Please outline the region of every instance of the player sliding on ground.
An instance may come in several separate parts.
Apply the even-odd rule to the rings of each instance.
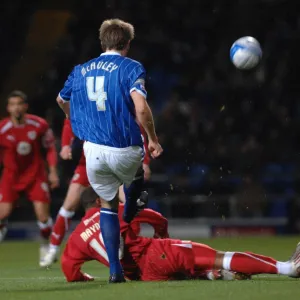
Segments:
[[[45,119],[27,113],[28,106],[27,97],[22,91],[14,91],[8,96],[7,105],[9,116],[0,123],[0,161],[3,165],[3,169],[0,187],[0,243],[3,239],[7,230],[6,226],[7,220],[16,204],[20,194],[24,192],[27,198],[32,201],[43,241],[40,248],[40,264],[43,260],[47,249],[48,241],[51,232],[52,220],[49,214],[49,208],[50,196],[48,182],[50,183],[50,188],[55,188],[59,185],[59,181],[56,168],[57,160],[54,137],[52,131]],[[48,176],[45,167],[44,151],[46,153],[46,157],[48,164],[49,172]]]
[[[65,119],[61,140],[62,140],[62,148],[60,153],[61,159],[68,160],[72,159],[78,162],[73,177],[69,186],[67,194],[63,204],[59,211],[54,224],[50,238],[49,248],[44,258],[39,265],[42,267],[48,267],[57,261],[60,246],[66,233],[70,227],[71,219],[74,215],[76,210],[79,205],[81,193],[89,186],[89,183],[86,172],[86,164],[82,146],[82,142],[75,137],[72,131],[70,120]],[[151,171],[149,166],[150,160],[145,130],[141,127],[140,127],[144,144],[144,148],[145,154],[143,162],[144,178],[146,181],[150,179]],[[119,200],[125,203],[125,196],[123,190],[123,186],[121,186],[119,190]]]
[[[142,162],[144,154],[143,147],[138,121],[143,127],[147,133],[150,153],[156,159],[162,152],[162,148],[158,142],[151,110],[146,101],[145,79],[146,75],[143,66],[138,62],[126,57],[130,47],[130,43],[134,37],[134,29],[132,25],[117,19],[104,21],[100,28],[100,37],[101,45],[104,51],[100,56],[74,68],[67,80],[57,99],[59,105],[70,118],[73,132],[80,140],[84,141],[84,152],[86,159],[86,167],[88,179],[90,184],[101,198],[101,229],[110,264],[110,283],[125,282],[122,268],[118,256],[120,241],[120,228],[118,216],[118,190],[121,185],[125,184],[125,191],[126,201],[123,218],[128,223],[132,221],[138,209],[137,202],[144,188]]]
[[[126,277],[131,280],[154,281],[186,279],[202,277],[208,270],[218,269],[231,271],[250,275],[266,273],[286,275],[292,277],[300,277],[300,243],[291,259],[285,262],[278,261],[273,258],[249,252],[220,252],[204,244],[178,240],[168,238],[167,221],[161,215],[150,210],[143,210],[129,225],[122,220],[122,209],[120,209],[119,216],[123,243],[120,248],[120,257]],[[83,194],[81,199],[87,213],[69,239],[61,260],[62,269],[68,281],[84,281],[93,280],[92,276],[81,273],[81,266],[85,261],[96,260],[105,265],[109,266],[107,253],[103,241],[102,233],[99,224],[100,213],[98,208],[100,201],[96,193],[90,187]],[[156,238],[147,238],[138,236],[139,230],[139,224],[145,222],[151,224],[154,228]]]

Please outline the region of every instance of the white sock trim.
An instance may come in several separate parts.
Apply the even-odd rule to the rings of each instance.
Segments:
[[[227,270],[231,270],[230,268],[233,255],[236,253],[234,252],[225,252],[223,260],[223,269]]]
[[[291,275],[293,272],[292,263],[290,261],[284,262],[277,261],[276,265],[278,274],[283,275]]]
[[[75,212],[66,210],[64,207],[61,207],[59,211],[59,215],[63,216],[62,217],[70,219],[71,218],[74,216]]]
[[[119,214],[114,212],[108,211],[102,211],[101,209],[100,213],[103,214],[117,215]]]
[[[51,217],[49,217],[46,223],[43,223],[39,221],[37,223],[39,228],[41,229],[45,229],[51,227],[52,227],[53,223],[53,221]]]

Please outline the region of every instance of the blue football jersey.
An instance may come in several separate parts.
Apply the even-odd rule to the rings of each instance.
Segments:
[[[143,67],[140,63],[129,58],[124,57],[114,52],[107,52],[81,65],[75,66],[58,96],[65,101],[70,101],[70,118],[74,134],[81,140],[112,147],[121,148],[137,145],[143,147],[140,129],[136,121],[134,104],[130,95],[131,91],[136,91],[141,94],[146,98],[147,94],[145,88],[145,71]]]

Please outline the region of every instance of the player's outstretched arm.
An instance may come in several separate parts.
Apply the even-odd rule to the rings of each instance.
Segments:
[[[144,147],[144,153],[145,151],[143,163],[144,174],[144,178],[146,181],[150,180],[151,174],[151,170],[149,164],[150,166],[150,156],[148,146],[148,140],[147,135],[144,128],[141,125],[140,128],[143,139]]]
[[[152,112],[147,102],[146,101],[145,97],[136,91],[132,91],[131,93],[131,97],[134,103],[136,112],[136,117],[140,124],[142,125],[146,132],[149,140],[148,147],[152,157],[155,158],[161,155],[163,151],[162,146],[158,143],[158,139],[156,134],[154,122]]]
[[[61,142],[62,146],[60,153],[61,158],[65,160],[68,160],[72,158],[71,147],[72,140],[74,137],[69,119],[65,119],[64,122],[61,138]]]
[[[53,189],[58,187],[59,185],[59,179],[57,169],[57,153],[55,145],[55,138],[52,130],[50,129],[48,124],[45,124],[45,132],[43,136],[42,137],[42,143],[43,147],[47,150],[46,159],[48,164],[49,170],[49,177],[50,187]]]
[[[47,155],[47,159],[49,167],[49,176],[48,176],[50,184],[51,189],[54,189],[58,187],[59,185],[59,178],[57,170],[57,165],[56,167],[57,161],[57,152],[55,146],[52,146],[48,148]]]
[[[168,228],[168,220],[159,213],[154,211],[150,209],[144,209],[143,211],[139,212],[139,213],[132,222],[133,223],[144,223],[148,224],[153,227],[154,231],[154,238],[167,238],[169,237]]]
[[[94,279],[93,277],[85,273],[81,273],[81,267],[84,263],[84,259],[76,259],[72,257],[69,253],[69,246],[68,243],[63,253],[61,260],[61,267],[64,274],[68,282],[87,281],[93,281]],[[73,249],[76,247],[72,247],[72,251],[76,251]]]
[[[131,94],[132,99],[134,103],[136,112],[136,116],[138,120],[145,130],[148,136],[148,139],[151,140],[155,141],[157,140],[157,136],[155,130],[154,122],[152,113],[150,108],[147,102],[146,101],[145,97],[136,91],[132,91]]]

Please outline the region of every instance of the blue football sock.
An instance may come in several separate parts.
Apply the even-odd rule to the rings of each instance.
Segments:
[[[129,187],[124,186],[124,190],[126,201],[124,208],[123,219],[125,222],[130,223],[133,219],[135,216],[137,212],[137,201],[139,198],[144,187],[144,172],[142,168],[141,170],[139,170],[134,181],[133,181]]]
[[[100,221],[100,225],[101,231],[106,249],[108,255],[110,267],[110,275],[115,274],[123,274],[122,266],[119,260],[120,235],[120,226],[117,211],[109,209],[101,208],[100,212],[101,214]]]

